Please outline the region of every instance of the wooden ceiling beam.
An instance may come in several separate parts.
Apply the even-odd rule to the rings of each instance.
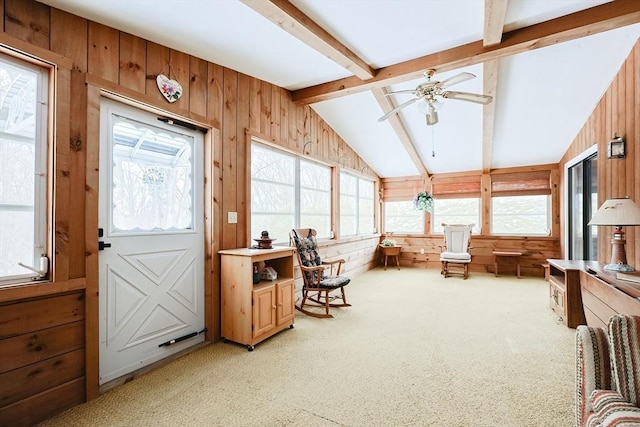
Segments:
[[[364,81],[357,77],[350,77],[291,92],[293,100],[300,104],[314,103],[414,79],[420,78],[425,69],[434,68],[439,72],[452,70],[556,44],[640,22],[640,2],[636,0],[617,0],[523,28],[504,33],[500,43],[485,47],[481,40],[379,69],[374,78]]]
[[[346,69],[359,79],[370,79],[375,76],[375,69],[368,64],[311,19],[287,0],[240,0],[246,5],[301,41]]]
[[[419,154],[406,128],[398,115],[394,114],[387,119],[407,153],[421,175],[425,176],[429,176],[428,171]],[[384,112],[389,111],[394,108],[393,103],[389,97],[385,95],[387,92],[386,88],[375,88],[371,91]]]
[[[483,93],[493,97],[493,102],[483,106],[482,137],[482,169],[484,173],[489,173],[492,164],[493,138],[497,97],[496,97],[498,82],[499,60],[495,59],[483,63]],[[508,0],[485,0],[484,31],[483,46],[490,46],[498,44],[502,41],[503,30],[505,22]]]

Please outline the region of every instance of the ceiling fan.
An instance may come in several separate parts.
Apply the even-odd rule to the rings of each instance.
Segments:
[[[379,123],[383,121],[400,110],[416,102],[424,100],[425,104],[426,125],[435,125],[438,121],[438,114],[436,110],[436,104],[441,103],[443,99],[453,99],[482,104],[487,104],[491,102],[493,97],[488,95],[465,92],[453,91],[444,90],[451,86],[469,80],[476,77],[473,73],[463,72],[442,81],[432,80],[431,79],[435,73],[435,69],[429,69],[423,72],[427,81],[418,85],[414,90],[403,90],[386,93],[387,96],[394,94],[414,94],[414,98],[399,105],[378,119]]]

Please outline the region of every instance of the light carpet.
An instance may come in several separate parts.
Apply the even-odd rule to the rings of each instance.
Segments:
[[[564,327],[548,306],[548,284],[541,278],[496,276],[473,272],[469,279],[440,277],[439,271],[407,268],[383,270],[378,268],[353,277],[346,289],[352,307],[333,309],[334,319],[316,319],[297,312],[294,326],[257,345],[252,353],[241,345],[219,342],[202,348],[41,424],[44,426],[470,426],[569,426],[573,425],[574,383],[574,330]]]

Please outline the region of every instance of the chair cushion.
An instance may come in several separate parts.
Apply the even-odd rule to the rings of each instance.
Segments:
[[[639,407],[640,399],[640,317],[627,315],[622,315],[618,314],[610,318],[609,323],[609,343],[611,348],[614,383],[618,392],[628,402]]]
[[[345,286],[350,283],[350,278],[343,276],[336,276],[334,277],[326,277],[322,279],[320,283],[320,287],[325,288],[337,288]]]
[[[631,404],[624,399],[618,392],[610,390],[594,390],[590,397],[591,404],[594,412],[589,416],[585,425],[591,427],[628,427],[640,425],[640,408]]]
[[[448,252],[442,252],[440,255],[440,260],[443,261],[456,262],[456,261],[460,262],[464,262],[465,261],[470,262],[472,256],[468,253]]]
[[[611,370],[609,358],[609,347],[607,333],[603,328],[597,328],[584,325],[579,325],[576,329],[576,393],[575,400],[576,408],[575,412],[576,416],[576,426],[582,426],[591,411],[591,401],[589,398],[592,392],[597,389],[611,389]]]

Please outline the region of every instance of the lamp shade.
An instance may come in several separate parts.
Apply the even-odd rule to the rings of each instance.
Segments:
[[[588,225],[597,225],[601,226],[605,225],[614,226],[629,226],[640,225],[640,209],[630,198],[608,199],[606,200],[595,213]]]

